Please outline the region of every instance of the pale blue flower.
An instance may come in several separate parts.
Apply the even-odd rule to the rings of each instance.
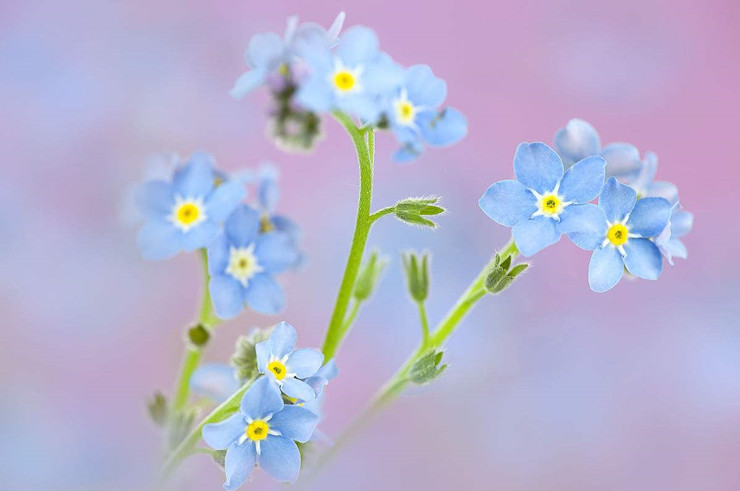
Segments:
[[[230,180],[217,182],[215,178],[213,158],[204,154],[196,154],[174,172],[169,180],[160,179],[148,181],[141,186],[137,194],[137,203],[146,220],[138,234],[138,244],[142,254],[147,259],[165,259],[173,256],[182,251],[193,251],[207,246],[219,233],[221,223],[237,206],[247,193],[241,182]]]
[[[595,205],[587,204],[598,196],[604,182],[604,160],[597,156],[588,157],[578,162],[565,172],[560,157],[545,143],[522,143],[518,146],[514,159],[514,170],[517,180],[500,181],[490,186],[479,200],[480,207],[488,216],[501,225],[512,227],[513,236],[519,250],[526,256],[531,256],[548,246],[559,241],[564,229],[574,231],[579,229],[584,221],[598,213]]]
[[[268,340],[256,344],[257,366],[260,373],[268,374],[272,379],[276,381],[286,395],[300,401],[310,401],[316,398],[317,393],[313,387],[319,385],[323,388],[322,381],[326,379],[317,374],[322,365],[324,356],[318,349],[306,348],[295,349],[297,334],[293,326],[286,322],[280,322],[273,330]],[[311,377],[318,377],[323,380],[316,380]]]
[[[250,69],[239,78],[231,91],[231,95],[236,98],[241,98],[253,90],[265,83],[270,75],[278,72],[281,68],[291,64],[304,45],[332,47],[339,42],[338,36],[344,22],[345,15],[342,11],[336,18],[328,30],[317,24],[311,23],[298,24],[298,16],[288,18],[286,31],[283,37],[271,32],[256,34],[250,40],[245,56],[246,62]]]
[[[462,139],[467,133],[467,121],[463,114],[451,107],[439,109],[446,97],[447,91],[446,83],[434,75],[428,65],[414,65],[405,70],[398,87],[394,88],[385,98],[385,114],[391,129],[402,146],[394,155],[395,161],[404,162],[414,160],[422,154],[424,142],[433,146],[445,146],[453,144]]]
[[[605,292],[614,287],[622,277],[625,268],[632,274],[640,278],[654,280],[658,278],[662,271],[662,258],[659,249],[651,239],[659,235],[667,225],[671,212],[671,206],[666,199],[651,197],[638,199],[634,189],[618,182],[613,176],[606,183],[599,197],[597,210],[599,214],[584,216],[578,230],[564,229],[573,242],[581,248],[594,251],[589,266],[589,285],[594,292]]]
[[[247,306],[254,311],[266,314],[276,314],[285,307],[285,293],[273,276],[286,270],[295,262],[295,250],[289,237],[284,234],[272,233],[259,234],[260,222],[260,213],[255,209],[242,203],[229,217],[225,222],[223,232],[214,239],[208,247],[208,263],[210,276],[209,289],[216,314],[223,319],[233,318]]]
[[[316,43],[302,53],[309,68],[309,75],[300,84],[296,99],[305,108],[318,113],[324,113],[334,110],[338,110],[368,123],[374,123],[379,119],[382,109],[380,96],[396,86],[402,75],[402,69],[386,54],[381,52],[376,34],[371,30],[362,26],[354,26],[346,31],[334,52],[321,43]]]
[[[242,399],[239,411],[222,422],[205,425],[202,432],[203,439],[211,447],[218,450],[226,450],[225,463],[226,480],[223,487],[227,490],[237,489],[247,481],[256,464],[274,479],[281,482],[295,482],[299,476],[301,464],[300,452],[295,442],[305,443],[310,439],[318,421],[318,417],[310,411],[295,405],[285,405],[277,385],[268,377],[261,377],[247,390]]]

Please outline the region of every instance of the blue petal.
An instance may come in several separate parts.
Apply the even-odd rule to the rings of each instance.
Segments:
[[[489,217],[498,223],[505,226],[511,227],[522,221],[530,218],[537,210],[536,199],[532,193],[522,184],[517,181],[511,180],[506,180],[495,183],[490,186],[479,200],[479,206]]]
[[[426,111],[420,114],[417,118],[417,122],[423,139],[432,146],[447,146],[456,143],[467,135],[468,125],[466,117],[456,109],[451,107],[447,107],[437,113]]]
[[[688,252],[686,247],[684,243],[679,239],[671,239],[662,244],[657,244],[661,252],[666,258],[671,265],[674,265],[673,258],[677,257],[685,260],[688,256]]]
[[[287,217],[282,215],[273,215],[269,218],[277,231],[289,235],[296,242],[301,236],[301,229],[294,221]]]
[[[336,45],[339,41],[338,37],[344,23],[345,19],[345,12],[341,11],[337,16],[331,25],[326,32],[326,36],[331,46]]]
[[[231,245],[238,247],[245,247],[256,240],[259,231],[260,215],[257,210],[247,205],[241,204],[233,211],[224,224],[224,231]]]
[[[381,52],[372,63],[367,64],[363,73],[361,81],[363,87],[363,91],[373,97],[379,95],[385,95],[400,85],[403,79],[404,69],[385,53]]]
[[[646,188],[646,195],[650,197],[661,197],[666,199],[671,205],[675,205],[678,201],[678,189],[673,183],[662,181],[657,181],[649,184]]]
[[[406,163],[411,162],[419,158],[422,152],[423,152],[423,148],[417,140],[412,142],[403,142],[403,146],[396,150],[393,155],[393,160],[399,163]]]
[[[246,60],[249,65],[254,68],[261,68],[267,70],[275,69],[279,63],[283,61],[285,50],[285,45],[283,39],[275,33],[270,32],[253,35],[250,40],[246,56]]]
[[[664,228],[668,225],[671,214],[672,208],[668,201],[663,198],[644,198],[637,201],[628,219],[627,224],[630,233],[634,233],[646,238],[656,236],[662,232]]]
[[[257,239],[255,250],[255,254],[258,259],[260,265],[266,273],[274,274],[282,272],[288,269],[291,265],[295,263],[297,253],[294,240],[290,235],[278,232],[271,232],[260,235]]]
[[[381,107],[375,99],[363,94],[349,94],[337,99],[336,104],[339,109],[346,114],[350,115],[366,123],[374,123],[380,118],[381,112]]]
[[[604,184],[605,172],[605,167],[606,163],[604,159],[598,156],[591,156],[579,161],[566,171],[562,179],[559,192],[563,196],[565,200],[577,203],[587,203],[595,199],[599,194]]]
[[[332,90],[328,83],[317,73],[302,84],[296,95],[296,99],[299,104],[309,110],[320,113],[326,112],[330,110],[334,101],[334,95]]]
[[[223,274],[227,268],[230,256],[229,243],[224,233],[221,233],[209,243],[207,250],[209,274],[213,276]]]
[[[246,190],[241,182],[237,180],[229,180],[217,186],[205,202],[208,218],[216,222],[220,222],[226,219],[237,207],[240,201],[246,197]]]
[[[265,211],[271,214],[275,209],[280,196],[280,190],[274,177],[270,176],[265,176],[259,181],[258,196],[260,207]]]
[[[269,475],[274,479],[280,482],[295,482],[299,476],[301,463],[301,456],[296,444],[291,440],[283,437],[275,436],[269,436],[261,442],[261,453],[258,458],[260,467]]]
[[[301,407],[293,405],[286,405],[283,410],[275,414],[271,419],[269,423],[271,428],[280,432],[283,437],[303,443],[307,442],[310,438],[318,422],[318,417],[310,411]]]
[[[593,250],[603,243],[607,230],[607,226],[605,214],[601,208],[592,204],[585,204],[583,205],[570,205],[561,213],[558,228],[559,232],[566,234],[571,241],[579,247],[586,250]]]
[[[163,218],[168,216],[172,211],[175,199],[171,185],[163,181],[156,180],[146,182],[139,186],[136,191],[136,202],[139,209],[146,218]]]
[[[175,228],[171,223],[160,220],[151,220],[143,225],[138,234],[137,240],[138,246],[142,254],[145,259],[153,260],[166,259],[174,256],[182,250],[181,236],[180,231]]]
[[[260,273],[252,277],[243,293],[243,299],[250,309],[263,314],[270,315],[274,315],[282,311],[285,307],[286,299],[284,290],[272,276]]]
[[[607,220],[612,223],[623,220],[625,216],[631,212],[635,205],[636,199],[636,194],[635,190],[628,186],[619,183],[616,178],[612,177],[605,184],[598,201],[599,206],[604,210]]]
[[[216,315],[222,319],[230,319],[235,317],[243,310],[244,306],[241,284],[231,276],[219,274],[210,277],[209,285],[209,290]]]
[[[208,219],[186,232],[181,232],[181,243],[184,249],[189,252],[195,251],[196,249],[205,248],[219,235],[220,229],[219,225],[212,220]]]
[[[224,461],[226,480],[223,486],[225,490],[230,491],[235,490],[242,486],[249,478],[255,466],[257,459],[255,444],[250,439],[240,445],[235,443],[228,448]]]
[[[214,180],[213,162],[210,157],[202,154],[196,154],[185,165],[177,170],[173,177],[173,186],[175,193],[185,198],[205,197],[213,188]]]
[[[313,388],[305,382],[296,378],[286,378],[282,380],[282,390],[287,396],[295,398],[301,401],[310,401],[316,398],[316,394]]]
[[[273,382],[271,378],[267,376],[262,376],[251,385],[242,398],[240,405],[241,412],[247,417],[253,419],[264,419],[277,412],[283,408],[284,403],[277,384]]]
[[[563,160],[566,164],[570,165],[589,156],[599,154],[601,145],[599,136],[595,129],[586,121],[579,119],[571,119],[566,126],[558,131],[555,136],[555,146]]]
[[[238,78],[230,92],[231,97],[238,99],[242,99],[249,93],[266,82],[267,73],[264,69],[258,68],[244,73]]]
[[[601,293],[609,290],[615,286],[620,280],[623,274],[624,268],[624,262],[618,250],[610,245],[604,247],[596,248],[590,260],[588,277],[590,288],[595,292]]]
[[[615,177],[626,182],[631,182],[639,175],[642,165],[638,149],[633,145],[625,143],[613,143],[608,145],[602,150],[601,155],[607,162],[606,173],[608,177]]]
[[[222,421],[217,423],[208,424],[203,427],[202,434],[203,440],[211,447],[218,450],[222,450],[227,448],[238,439],[244,432],[247,425],[244,414],[239,412]]]
[[[313,390],[315,395],[317,399],[323,392],[324,388],[328,383],[329,381],[324,378],[320,376],[315,375],[305,379],[305,383],[309,385]]]
[[[543,143],[529,143],[523,142],[518,147],[514,159],[514,169],[517,180],[525,186],[536,191],[541,194],[552,192],[563,176],[563,165],[561,159],[550,147]]]
[[[295,373],[297,378],[304,379],[313,375],[317,372],[322,365],[325,356],[319,350],[311,348],[300,348],[302,349],[295,350],[289,357],[286,364],[289,373]]]
[[[648,152],[641,164],[641,167],[639,172],[635,179],[631,182],[626,182],[636,189],[640,194],[645,195],[653,180],[657,171],[658,162],[658,158],[656,154],[652,152]]]
[[[629,272],[636,276],[644,279],[655,280],[660,276],[662,269],[662,256],[657,246],[651,241],[647,239],[630,239],[624,246],[626,254],[624,258],[624,264]]]
[[[189,382],[190,388],[194,393],[219,403],[225,400],[240,388],[240,384],[236,376],[234,368],[228,365],[212,363],[203,365],[195,370],[192,375]]]
[[[294,327],[290,324],[288,322],[282,321],[275,326],[271,334],[269,339],[272,348],[272,352],[276,357],[281,358],[290,353],[295,349],[297,338],[297,333]]]
[[[379,44],[377,36],[374,31],[363,26],[354,26],[345,32],[341,40],[336,52],[339,57],[346,66],[353,69],[356,65],[372,60],[378,53],[378,48]]]
[[[532,219],[522,221],[513,227],[512,232],[517,247],[524,256],[532,256],[546,247],[559,241],[561,235],[557,228],[556,223],[552,218],[543,216],[538,216]]]
[[[678,210],[674,209],[670,218],[671,225],[670,229],[672,238],[677,238],[682,237],[690,232],[693,226],[694,217],[692,213],[684,210]]]
[[[338,375],[338,368],[336,364],[333,359],[330,360],[317,371],[315,375],[322,377],[328,381],[332,380],[334,378]]]
[[[415,65],[408,68],[404,75],[403,85],[407,91],[408,98],[414,105],[432,109],[437,107],[443,103],[447,94],[447,87],[445,81],[435,76],[428,65]]]

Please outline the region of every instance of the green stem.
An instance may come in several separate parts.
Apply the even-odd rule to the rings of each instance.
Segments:
[[[346,332],[352,325],[359,311],[362,302],[355,299],[350,310],[346,320],[345,321],[342,326],[342,337]]]
[[[355,146],[360,170],[360,189],[355,228],[352,242],[344,273],[331,318],[325,337],[322,350],[327,360],[333,358],[350,326],[344,327],[347,311],[361,263],[372,222],[370,218],[370,211],[372,195],[373,171],[374,131],[369,131],[365,134],[362,130],[358,129],[353,120],[342,113],[334,112],[334,117],[343,125],[350,136]]]
[[[394,206],[387,207],[379,210],[376,212],[371,214],[369,218],[372,223],[376,221],[380,218],[391,213],[395,212],[396,208],[395,204]]]
[[[203,354],[202,347],[195,346],[186,341],[187,347],[177,380],[172,408],[174,413],[180,410],[186,405],[189,394],[189,382],[192,374],[199,365]],[[201,257],[204,271],[204,290],[198,319],[198,323],[207,329],[215,327],[220,321],[214,312],[209,290],[209,286],[210,276],[208,270],[208,263],[207,254],[205,249],[200,249],[199,253]]]
[[[225,401],[217,407],[203,419],[199,423],[186,437],[170,455],[163,465],[160,476],[162,480],[166,480],[177,468],[184,459],[193,454],[193,450],[201,438],[202,429],[206,424],[219,422],[236,410],[239,406],[242,397],[255,379],[251,379]]]
[[[418,307],[423,336],[422,341],[422,345],[425,349],[428,345],[430,340],[430,333],[428,320],[425,306],[424,302],[420,301],[416,302]]]

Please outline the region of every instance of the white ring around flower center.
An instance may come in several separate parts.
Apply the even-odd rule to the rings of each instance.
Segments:
[[[230,252],[228,265],[225,272],[241,283],[246,288],[250,279],[256,274],[264,270],[259,263],[257,258],[254,253],[255,244],[253,243],[246,247],[230,247]]]
[[[191,197],[185,198],[180,195],[176,195],[174,204],[170,214],[167,218],[175,227],[186,233],[207,219],[207,215],[205,209],[203,197]]]

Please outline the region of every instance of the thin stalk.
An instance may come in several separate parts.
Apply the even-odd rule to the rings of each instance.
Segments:
[[[430,338],[430,333],[428,319],[424,302],[420,301],[415,303],[417,303],[419,314],[422,330],[423,337],[422,338],[422,346],[425,347],[429,344]]]

